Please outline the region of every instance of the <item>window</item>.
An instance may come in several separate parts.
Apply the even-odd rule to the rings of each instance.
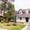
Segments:
[[[23,15],[24,14],[26,13],[22,11]]]
[[[29,12],[30,14],[30,11]]]
[[[25,14],[26,13],[23,9],[22,13]]]
[[[23,14],[25,13],[24,11]]]

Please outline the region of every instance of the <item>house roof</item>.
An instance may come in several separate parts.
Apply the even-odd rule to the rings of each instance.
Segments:
[[[20,17],[30,17],[30,12],[29,14],[24,14],[18,16]]]
[[[25,12],[25,14],[21,14],[19,13],[18,16],[21,17],[30,17],[30,13],[26,14]],[[30,11],[30,9],[19,9],[18,13],[19,12],[20,12],[21,11],[26,12],[27,10]]]

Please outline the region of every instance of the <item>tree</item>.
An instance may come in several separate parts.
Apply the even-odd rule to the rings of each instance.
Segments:
[[[8,9],[7,7],[8,12],[6,14],[5,12],[5,16],[7,17],[7,19],[11,20],[15,13],[15,10],[14,5],[13,5],[10,3],[8,3]]]
[[[4,10],[4,17],[7,17],[8,20],[10,18],[11,19],[12,16],[14,16],[15,13],[15,8],[14,8],[14,5],[8,2],[8,3],[7,2],[6,0],[4,1],[4,0],[2,0],[4,2],[0,4],[0,8],[1,10]],[[5,13],[5,11],[7,11],[7,13]],[[6,7],[8,5],[8,7]],[[6,5],[6,4],[8,4]]]

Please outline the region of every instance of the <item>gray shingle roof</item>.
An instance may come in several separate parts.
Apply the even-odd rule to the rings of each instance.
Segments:
[[[23,15],[18,15],[21,17],[30,17],[30,14],[21,14]]]
[[[23,14],[20,14],[19,12],[18,16],[21,17],[30,17],[30,13],[26,14],[27,13]],[[18,12],[22,11],[25,12],[28,10],[29,12],[30,10],[30,9],[20,9]]]

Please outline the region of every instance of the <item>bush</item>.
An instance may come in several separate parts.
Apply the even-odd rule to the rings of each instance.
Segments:
[[[14,26],[16,26],[15,22],[13,25]]]
[[[10,26],[10,24],[5,25],[8,26]]]

